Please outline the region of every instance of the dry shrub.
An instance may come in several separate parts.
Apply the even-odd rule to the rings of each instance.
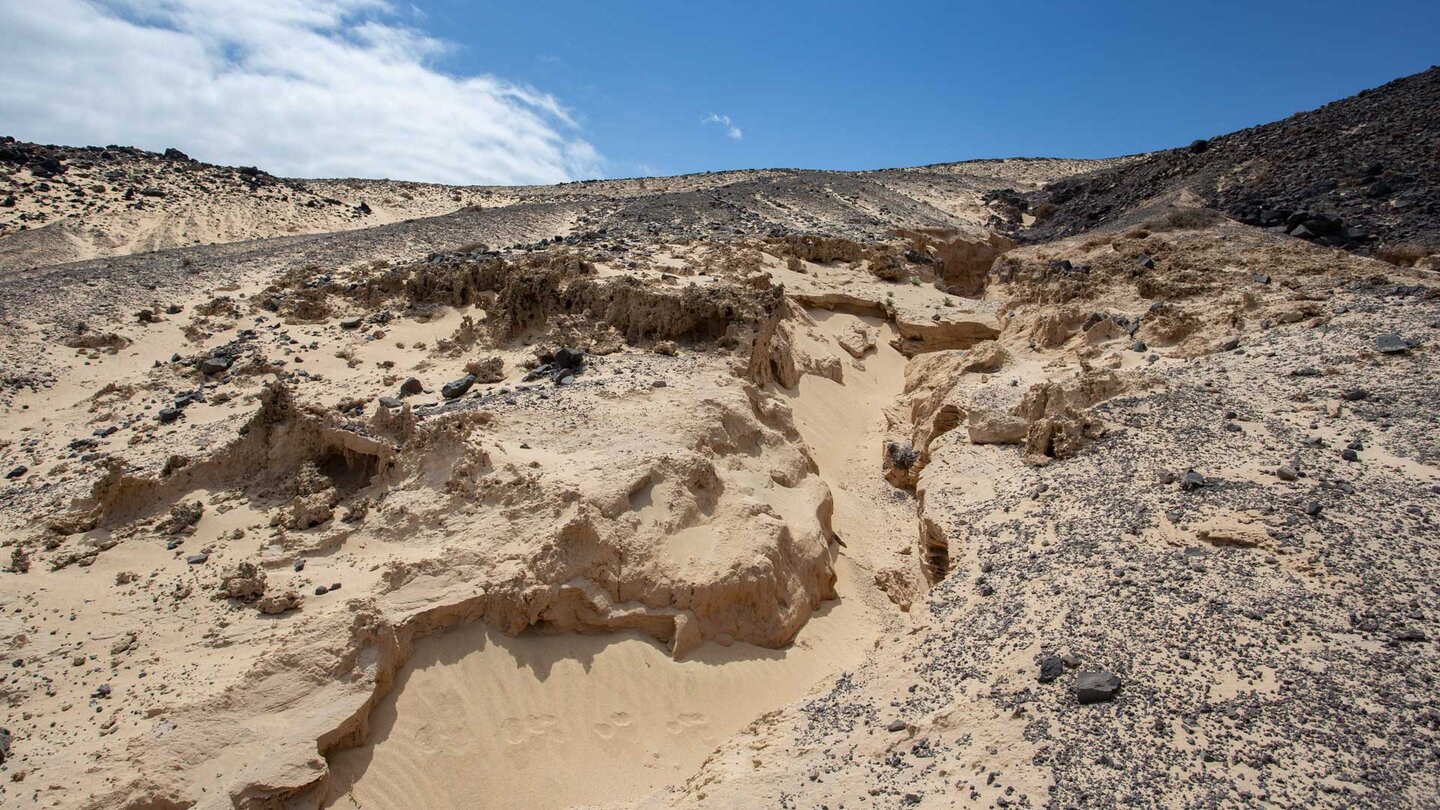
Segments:
[[[1163,216],[1143,222],[1141,229],[1153,232],[1162,232],[1178,230],[1191,230],[1213,226],[1226,221],[1226,217],[1218,211],[1206,208],[1185,208],[1172,211]]]
[[[1375,258],[1400,267],[1413,267],[1421,260],[1425,258],[1433,252],[1430,248],[1416,243],[1404,243],[1393,245],[1383,245],[1375,251]]]

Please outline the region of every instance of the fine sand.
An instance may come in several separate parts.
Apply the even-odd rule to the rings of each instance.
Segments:
[[[535,810],[639,798],[690,775],[716,746],[759,716],[806,694],[819,680],[858,665],[885,621],[862,596],[843,596],[819,610],[789,648],[773,651],[738,642],[730,646],[708,645],[678,662],[652,640],[630,631],[607,635],[542,635],[527,633],[513,639],[482,625],[471,625],[422,641],[398,677],[395,690],[374,710],[370,744],[331,757],[334,781],[326,806],[340,808],[453,808]],[[841,562],[839,589],[852,593],[854,567]]]

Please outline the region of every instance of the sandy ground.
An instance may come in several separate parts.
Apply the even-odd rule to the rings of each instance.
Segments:
[[[9,563],[1,588],[6,805],[98,808],[970,806],[1430,806],[1435,786],[1435,486],[1435,278],[1223,221],[1010,249],[990,266],[983,191],[1081,170],[1086,163],[1005,161],[857,174],[771,171],[493,191],[493,207],[338,233],[16,270],[4,277],[0,529]],[[389,183],[369,217],[451,198]],[[1091,669],[1121,684],[1097,702],[1081,702],[1080,677]]]
[[[883,606],[868,604],[861,574],[842,561],[838,587],[845,595],[822,608],[785,650],[769,650],[741,643],[707,646],[679,662],[651,640],[633,634],[508,637],[477,624],[422,641],[398,677],[394,692],[374,710],[370,743],[331,758],[335,779],[327,806],[370,808],[396,807],[552,808],[638,798],[684,779],[719,744],[755,718],[791,702],[834,673],[857,666],[887,620]]]

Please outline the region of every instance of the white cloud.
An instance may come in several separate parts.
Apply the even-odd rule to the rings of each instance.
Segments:
[[[728,115],[720,115],[712,113],[701,121],[702,124],[719,124],[726,129],[726,134],[730,139],[739,140],[743,138],[743,132],[739,127],[734,125]]]
[[[599,175],[602,161],[558,100],[548,94],[489,75],[451,76],[436,69],[430,61],[453,46],[397,22],[398,10],[385,0],[0,0],[0,129],[23,140],[81,145],[125,144],[157,150],[173,146],[209,163],[257,165],[279,175],[303,177],[370,177],[464,183],[546,183]]]

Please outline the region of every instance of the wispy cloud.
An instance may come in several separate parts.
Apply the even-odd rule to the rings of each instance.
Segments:
[[[437,69],[431,61],[455,47],[401,22],[415,7],[388,0],[48,0],[41,2],[0,2],[0,127],[21,139],[72,144],[131,144],[158,150],[172,145],[209,162],[258,165],[277,174],[305,177],[355,176],[470,183],[539,183],[598,176],[603,162],[560,101],[547,93],[490,75],[454,76]]]
[[[732,122],[731,118],[727,115],[712,114],[702,119],[701,124],[720,124],[726,131],[726,135],[730,138],[736,140],[741,140],[744,136],[742,130]]]

